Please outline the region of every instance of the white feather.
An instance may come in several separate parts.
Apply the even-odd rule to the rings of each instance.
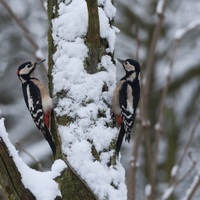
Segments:
[[[43,99],[42,97],[42,101],[43,111],[46,112],[52,109],[53,105],[53,102],[51,97],[47,96],[46,95]]]

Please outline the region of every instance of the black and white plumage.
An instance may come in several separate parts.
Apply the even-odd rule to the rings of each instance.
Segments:
[[[20,65],[18,69],[17,74],[19,78],[22,83],[22,89],[24,97],[25,102],[35,123],[37,127],[43,134],[45,138],[48,142],[52,150],[54,155],[56,154],[56,147],[51,133],[49,130],[49,126],[50,114],[53,107],[53,103],[48,90],[38,79],[32,76],[32,74],[36,67],[40,64],[46,60],[42,60],[41,62],[27,62]]]
[[[138,62],[134,60],[129,59],[125,60],[118,59],[118,61],[122,64],[124,69],[126,73],[124,77],[120,79],[120,80],[117,84],[113,94],[112,103],[112,109],[117,122],[117,125],[119,129],[119,133],[116,145],[116,155],[118,156],[123,140],[123,139],[125,135],[125,141],[127,140],[129,143],[131,136],[131,132],[134,124],[136,112],[140,97],[140,86],[138,77],[140,72],[140,66]]]

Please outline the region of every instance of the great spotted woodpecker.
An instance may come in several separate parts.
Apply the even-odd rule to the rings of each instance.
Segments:
[[[116,154],[118,157],[124,136],[125,134],[125,141],[127,140],[129,143],[131,136],[131,132],[134,124],[136,111],[140,97],[140,86],[138,77],[140,72],[140,66],[138,62],[134,60],[129,59],[125,60],[117,59],[123,66],[124,69],[126,73],[124,77],[119,80],[114,91],[112,101],[112,109],[119,129],[119,133],[116,145]]]
[[[49,130],[49,122],[51,111],[53,107],[53,102],[51,97],[50,97],[48,89],[44,86],[42,82],[40,82],[37,78],[33,77],[33,72],[38,65],[39,65],[46,60],[43,60],[39,62],[26,62],[19,66],[18,71],[17,69],[17,74],[22,84],[22,89],[25,102],[35,123],[37,127],[43,134],[45,138],[48,142],[53,152],[53,153],[55,157],[56,151],[56,147],[51,133]]]

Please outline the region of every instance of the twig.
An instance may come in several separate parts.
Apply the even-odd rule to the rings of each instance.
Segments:
[[[36,50],[40,49],[39,48],[37,44],[35,42],[30,36],[30,32],[29,31],[22,22],[16,15],[12,10],[8,4],[3,0],[0,0],[1,3],[7,11],[12,18],[13,19],[14,19],[17,24],[21,29],[24,33],[26,38],[34,48]]]
[[[188,175],[189,177],[189,175],[193,170],[195,167],[197,163],[196,160],[194,160],[192,159],[190,154],[192,153],[190,152],[189,151],[188,156],[192,164],[191,166],[185,173],[182,177],[177,180],[175,186],[176,184],[176,186],[180,184],[185,180]]]
[[[194,125],[191,131],[190,137],[189,138],[184,148],[183,153],[180,158],[178,162],[177,161],[177,166],[179,166],[178,170],[180,169],[180,165],[181,166],[185,156],[192,141],[196,130],[198,125],[199,125],[200,119],[200,111],[199,113],[196,120]]]
[[[197,189],[199,188],[200,184],[200,174],[197,174],[194,178],[193,182],[190,187],[186,192],[186,194],[184,198],[182,199],[185,200],[192,200],[192,198],[194,195]]]
[[[179,184],[181,184],[189,175],[194,169],[196,165],[196,161],[192,159],[191,158],[190,152],[189,151],[188,156],[190,159],[190,160],[192,163],[191,167],[189,168],[181,178],[175,181],[175,179],[171,184],[164,193],[161,199],[163,200],[167,200],[171,195]]]

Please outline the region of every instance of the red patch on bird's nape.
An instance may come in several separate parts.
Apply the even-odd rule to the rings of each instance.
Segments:
[[[19,75],[20,70],[18,68],[17,73],[18,77]]]
[[[116,119],[118,129],[120,127],[123,121],[122,116],[120,115],[114,114]]]

